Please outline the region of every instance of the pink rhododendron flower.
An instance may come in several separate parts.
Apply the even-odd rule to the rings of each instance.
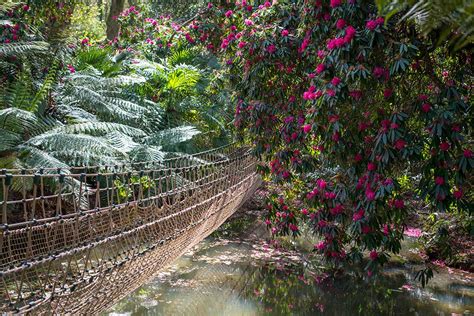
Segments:
[[[229,10],[225,12],[225,16],[228,18],[232,16],[233,15],[233,11],[231,10]]]
[[[453,193],[453,197],[454,195],[455,199],[459,199],[458,200],[462,198],[463,196],[463,191],[461,189],[457,189],[459,190],[455,190]]]
[[[375,192],[374,192],[370,190],[366,190],[365,195],[366,195],[366,199],[369,201],[373,201],[375,198]]]
[[[221,44],[221,48],[224,49],[226,49],[228,47],[229,43],[229,41],[227,39],[223,39]]]
[[[430,111],[431,109],[431,105],[428,103],[423,103],[421,107],[422,111],[426,113]]]
[[[341,79],[338,77],[334,77],[331,81],[332,85],[337,86],[341,83]]]
[[[74,67],[70,64],[68,64],[67,67],[69,69],[70,73],[75,73],[76,71]]]
[[[387,73],[385,69],[381,67],[376,66],[373,70],[373,76],[378,79],[380,79],[387,76]]]
[[[422,232],[422,230],[418,228],[408,227],[407,227],[404,232],[404,236],[405,235],[409,237],[413,237],[417,238],[421,236]]]
[[[373,250],[372,250],[369,255],[371,260],[376,260],[378,258],[378,254],[377,251]]]
[[[319,243],[315,245],[315,248],[319,250],[320,251],[324,250],[326,246],[325,242],[323,241],[319,242]]]
[[[406,141],[402,139],[398,139],[395,143],[394,146],[396,149],[401,150],[406,147]]]
[[[356,33],[356,29],[352,26],[348,26],[346,29],[344,39],[345,43],[350,43],[354,37]]]
[[[304,133],[309,133],[311,130],[311,124],[307,124],[302,126]]]
[[[344,209],[342,205],[340,204],[337,205],[330,210],[331,215],[336,216],[343,213]]]
[[[356,222],[363,218],[364,214],[365,214],[365,210],[363,209],[361,209],[359,210],[353,214],[353,221]]]
[[[466,158],[473,158],[473,152],[471,150],[467,149],[466,148],[463,152],[463,156]]]
[[[316,68],[316,73],[319,74],[323,72],[326,68],[324,64],[319,64]]]
[[[341,18],[342,19],[338,19],[336,23],[336,28],[338,29],[342,29],[346,26],[346,22],[345,20]]]
[[[389,226],[386,224],[384,224],[383,229],[383,234],[387,236],[389,233]]]
[[[398,209],[403,209],[404,207],[404,201],[400,199],[396,199],[394,202],[394,207]]]
[[[328,224],[325,220],[324,220],[322,220],[318,222],[318,226],[319,228],[323,228],[329,225]]]
[[[372,31],[375,30],[378,25],[376,22],[377,21],[371,20],[369,20],[366,24],[366,28]]]
[[[440,150],[444,151],[448,151],[450,148],[450,144],[447,142],[444,142],[440,143],[440,147],[439,145]]]
[[[324,190],[327,186],[327,185],[326,181],[322,179],[318,179],[316,183],[317,183],[318,187],[322,190]]]
[[[361,90],[354,90],[349,92],[350,97],[354,98],[353,99],[357,100],[357,101],[361,99],[363,94]]]
[[[331,8],[334,8],[340,6],[342,4],[342,0],[330,0],[330,4]]]
[[[238,46],[239,48],[243,48],[248,44],[246,42],[242,41],[243,42],[239,42]]]
[[[376,164],[372,162],[369,162],[367,166],[367,170],[370,171],[375,171],[377,168]]]
[[[273,45],[269,45],[267,48],[267,51],[271,54],[273,54],[276,50],[276,46],[272,44]]]
[[[285,37],[289,35],[289,31],[285,29],[281,31],[281,36]]]
[[[445,182],[444,178],[440,176],[436,176],[435,179],[435,184],[438,185],[443,185]]]
[[[309,213],[309,211],[305,208],[301,210],[301,213],[304,215],[308,215]]]
[[[424,94],[420,94],[419,96],[418,94],[418,98],[420,101],[424,101],[428,100],[428,96]]]

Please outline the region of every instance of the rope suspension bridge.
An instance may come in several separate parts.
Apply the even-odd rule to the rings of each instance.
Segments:
[[[256,161],[249,148],[230,145],[193,155],[184,155],[158,162],[146,162],[107,166],[91,166],[83,167],[3,170],[0,175],[1,190],[0,195],[1,218],[0,233],[0,312],[10,314],[24,313],[43,314],[96,314],[105,310],[148,280],[159,271],[218,228],[258,187],[261,178],[255,173]]]

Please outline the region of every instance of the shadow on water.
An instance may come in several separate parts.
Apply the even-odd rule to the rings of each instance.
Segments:
[[[370,279],[347,275],[333,279],[321,273],[317,274],[304,266],[296,254],[281,253],[270,247],[263,241],[243,241],[215,239],[207,239],[192,253],[181,257],[172,267],[158,274],[154,280],[138,289],[120,302],[109,311],[107,315],[307,315],[446,315],[474,313],[474,287],[472,274],[441,271],[425,289],[420,288],[413,278],[414,265],[403,263],[392,264],[380,277]]]

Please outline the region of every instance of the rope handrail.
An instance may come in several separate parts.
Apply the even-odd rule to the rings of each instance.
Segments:
[[[3,175],[8,173],[31,172],[36,173],[41,171],[42,172],[54,171],[54,172],[70,170],[85,169],[115,169],[123,167],[141,165],[145,165],[150,164],[156,166],[156,165],[179,160],[183,158],[183,160],[192,158],[217,152],[224,149],[231,148],[237,145],[236,141],[222,146],[199,152],[192,154],[183,153],[175,152],[171,152],[168,154],[178,154],[183,155],[177,157],[167,158],[160,160],[153,160],[134,162],[128,162],[113,164],[94,165],[78,166],[61,167],[61,168],[56,167],[30,168],[4,168],[0,169]]]

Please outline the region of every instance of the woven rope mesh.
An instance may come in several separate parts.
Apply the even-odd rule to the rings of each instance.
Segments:
[[[0,176],[1,185],[0,202],[2,221],[0,236],[0,311],[8,313],[64,313],[93,314],[103,311],[149,279],[160,270],[211,233],[224,222],[257,187],[260,180],[255,171],[256,162],[248,149],[232,145],[195,155],[179,156],[159,163],[149,162],[111,166],[91,166],[66,169],[4,170]]]

